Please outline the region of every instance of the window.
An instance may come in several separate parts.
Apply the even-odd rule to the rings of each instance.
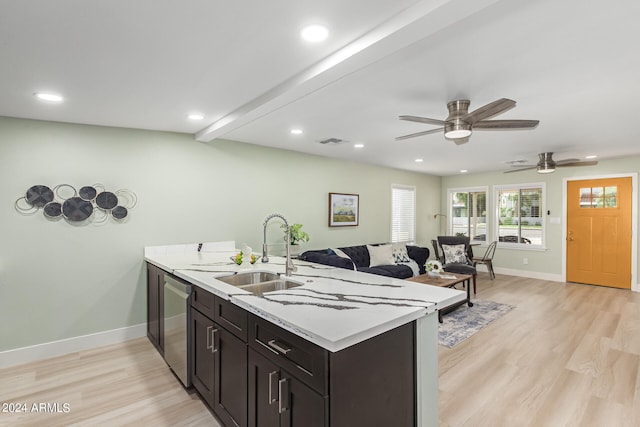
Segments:
[[[617,186],[610,186],[606,187],[589,187],[580,189],[580,208],[613,208],[617,207]]]
[[[448,192],[449,214],[451,219],[449,233],[452,235],[465,236],[469,236],[471,240],[480,241],[487,241],[487,187],[482,188],[450,189]]]
[[[413,243],[415,240],[415,226],[416,208],[415,187],[409,186],[392,185],[392,205],[391,232],[391,242],[402,242]]]
[[[544,184],[527,184],[516,186],[495,186],[495,193],[497,224],[497,239],[501,242],[525,245],[529,247],[535,246],[542,247],[544,242],[544,223],[543,219],[544,205]]]

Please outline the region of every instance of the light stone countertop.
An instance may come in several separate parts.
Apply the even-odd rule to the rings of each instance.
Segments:
[[[248,271],[263,271],[284,274],[285,258],[272,256],[267,263],[258,262],[252,266],[237,265],[229,259],[238,251],[199,252],[193,251],[169,254],[145,250],[145,260],[181,278],[237,305],[332,352],[336,352],[434,312],[438,308],[444,307],[464,299],[467,294],[458,290],[438,287],[296,260],[297,271],[289,278],[303,284],[298,287],[268,293],[258,296],[216,279],[221,276]]]

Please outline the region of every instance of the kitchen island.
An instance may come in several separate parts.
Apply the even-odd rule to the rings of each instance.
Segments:
[[[349,400],[346,386],[334,387],[340,380],[331,376],[341,372],[347,377],[350,371],[343,360],[358,359],[366,366],[362,352],[377,342],[383,345],[385,338],[395,345],[405,346],[411,357],[409,373],[414,377],[405,381],[404,388],[410,390],[413,398],[409,409],[384,408],[388,411],[401,410],[415,412],[407,415],[418,426],[438,425],[437,310],[462,300],[465,296],[463,292],[300,261],[296,261],[297,271],[288,278],[300,285],[292,288],[258,295],[220,281],[221,277],[250,271],[257,272],[284,273],[285,258],[272,257],[270,262],[251,265],[237,265],[229,260],[237,251],[198,252],[187,245],[183,251],[168,251],[156,248],[147,248],[144,255],[147,262],[245,311],[250,315],[249,343],[260,342],[260,334],[281,329],[289,335],[282,340],[289,343],[298,339],[318,347],[326,353],[324,361],[312,365],[321,367],[321,373],[308,380],[329,403],[330,391],[334,394],[345,393],[340,401]],[[358,369],[353,366],[354,381],[363,384],[377,375],[376,370],[360,373],[361,378],[357,381]],[[338,403],[325,405],[326,425],[332,425]],[[377,370],[389,371],[400,366],[378,366]],[[307,374],[313,374],[312,369],[295,365]],[[280,348],[274,338],[268,344]],[[372,361],[383,356],[371,354]],[[286,348],[281,354],[286,355],[290,349]],[[388,378],[395,377],[390,371]]]

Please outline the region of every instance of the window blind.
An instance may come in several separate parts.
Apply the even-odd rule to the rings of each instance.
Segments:
[[[415,196],[415,187],[399,186],[392,186],[392,210],[391,233],[391,242],[406,242],[411,243],[415,242],[415,211],[416,207]]]

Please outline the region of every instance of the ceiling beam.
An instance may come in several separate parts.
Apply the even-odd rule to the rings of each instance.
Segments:
[[[502,0],[422,0],[392,17],[366,34],[320,61],[207,126],[196,133],[195,139],[202,142],[208,142],[222,137],[228,133],[300,99],[384,58],[403,48],[423,39],[480,11]]]

